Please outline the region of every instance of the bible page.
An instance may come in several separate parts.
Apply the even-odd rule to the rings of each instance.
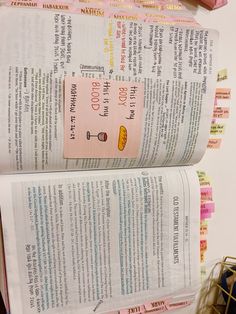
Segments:
[[[177,294],[183,289],[188,289],[199,284],[200,272],[200,191],[198,178],[194,169],[180,168],[151,168],[136,170],[115,170],[102,173],[98,171],[94,172],[51,174],[1,176],[0,180],[2,188],[0,192],[2,218],[11,314],[32,314],[36,313],[59,314],[76,314],[103,313],[129,307],[171,294]]]
[[[0,53],[0,106],[0,167],[2,172],[25,172],[82,169],[148,167],[193,164],[200,160],[204,153],[208,142],[215,90],[216,68],[217,32],[199,27],[183,27],[179,25],[169,25],[103,17],[35,9],[24,9],[0,7],[1,40]]]

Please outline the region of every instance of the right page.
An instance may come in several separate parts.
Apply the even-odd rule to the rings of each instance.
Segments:
[[[1,188],[0,194],[7,277],[11,314],[32,314],[36,313],[59,314],[83,314],[100,313],[128,307],[165,297],[182,294],[185,288],[188,292],[199,286],[200,269],[200,190],[198,177],[194,169],[168,167],[156,169],[152,168],[128,170],[99,171],[46,174],[36,174],[0,176]]]
[[[0,56],[0,107],[1,134],[0,139],[0,169],[5,172],[16,171],[29,172],[74,169],[117,168],[182,165],[196,163],[203,156],[208,140],[215,88],[216,68],[217,32],[197,27],[183,27],[175,25],[163,25],[138,21],[137,17],[127,16],[127,20],[116,18],[89,16],[89,10],[81,10],[81,14],[33,9],[24,9],[1,7],[0,12],[1,39]]]

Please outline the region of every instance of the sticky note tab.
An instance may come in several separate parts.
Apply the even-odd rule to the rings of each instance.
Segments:
[[[143,312],[143,314],[150,314],[148,313],[153,314],[160,314],[165,312],[168,311],[167,307],[162,307],[164,308],[159,308],[154,310],[148,311]]]
[[[203,263],[205,262],[205,251],[201,251],[200,254],[200,262]]]
[[[206,187],[208,188],[201,188],[201,201],[212,200],[212,188],[210,187]]]
[[[228,107],[215,107],[213,113],[213,117],[216,118],[229,118],[229,114],[230,108]]]
[[[226,80],[228,78],[228,74],[227,69],[223,69],[219,71],[218,70],[217,79],[218,83],[220,81]]]
[[[201,240],[200,243],[200,250],[202,251],[206,251],[207,249],[207,240]]]
[[[221,99],[230,99],[231,97],[231,89],[229,88],[217,88],[216,91],[216,98]]]
[[[208,232],[208,225],[200,227],[200,232],[204,233],[202,234],[207,234]]]
[[[174,310],[188,306],[193,302],[189,300],[187,300],[185,301],[184,299],[183,301],[173,302],[175,303],[170,303],[167,308],[169,309],[167,310]]]
[[[206,266],[203,265],[202,264],[201,268],[200,272],[201,270],[201,275],[206,275],[207,269],[206,270]]]
[[[201,204],[201,212],[209,212],[211,213],[215,211],[215,203],[213,202],[207,202],[209,203],[205,203]]]
[[[202,171],[197,171],[197,174],[199,178],[205,177],[206,176],[206,172]]]
[[[170,299],[163,299],[165,300],[160,300],[149,302],[148,302],[144,304],[146,311],[158,310],[159,311],[166,310],[166,305],[168,304],[169,300]]]
[[[201,187],[204,186],[210,186],[211,184],[210,178],[206,176],[205,177],[201,177],[199,178],[199,182]]]
[[[211,125],[211,129],[210,133],[213,135],[215,135],[224,134],[225,132],[225,124],[217,123],[215,123]]]
[[[209,139],[207,147],[211,149],[219,149],[221,145],[222,139],[218,138],[219,139]]]
[[[212,214],[209,212],[203,213],[201,212],[200,216],[200,220],[203,220],[208,219],[212,217]]]
[[[145,308],[144,305],[137,305],[139,306],[135,306],[131,308],[125,309],[123,309],[119,311],[120,313],[121,314],[131,314],[129,313],[137,314],[141,314],[145,312]]]
[[[144,101],[144,84],[133,82],[108,80],[91,78],[73,77],[65,77],[65,112],[64,135],[64,158],[132,158],[137,157],[140,148],[142,128],[142,120]]]
[[[206,237],[208,233],[208,230],[200,230],[200,236],[203,237],[202,239]]]
[[[209,222],[205,221],[200,223],[200,227],[208,227],[208,223]]]

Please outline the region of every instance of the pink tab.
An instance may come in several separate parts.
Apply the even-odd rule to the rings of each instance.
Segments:
[[[211,187],[207,187],[205,188],[201,188],[201,200],[205,201],[206,200],[212,200],[212,189]]]
[[[160,314],[165,312],[169,310],[168,309],[167,306],[163,306],[163,307],[158,308],[160,309],[156,309],[144,312],[143,314],[149,314],[147,313],[154,314]]]
[[[212,214],[208,212],[209,213],[201,213],[200,218],[202,220],[208,219],[212,217]]]
[[[157,309],[156,310],[160,309],[158,310],[160,310],[164,308],[166,308],[166,306],[169,302],[169,299],[163,299],[165,300],[160,300],[149,302],[148,302],[144,304],[145,308],[148,311]]]
[[[119,311],[120,313],[121,314],[141,314],[145,313],[145,309],[144,305],[137,305],[139,306],[135,306],[131,308],[125,309],[123,309]]]
[[[200,189],[201,193],[201,194],[205,195],[203,194],[212,194],[212,187],[205,187]]]
[[[209,203],[205,203],[201,204],[201,209],[202,213],[204,210],[205,212],[207,211],[211,213],[215,211],[215,203],[213,202]]]
[[[173,303],[172,303],[168,305],[168,310],[173,310],[185,307],[190,305],[193,301],[181,301]]]
[[[229,118],[229,111],[230,111],[229,107],[216,107],[214,108],[213,117],[216,118]]]

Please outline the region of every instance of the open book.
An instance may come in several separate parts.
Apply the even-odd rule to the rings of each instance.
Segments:
[[[130,11],[114,8],[108,12],[97,5],[76,3],[71,11],[49,11],[43,1],[38,2],[42,9],[27,9],[21,7],[30,1],[10,2],[18,8],[0,6],[0,43],[0,168],[2,172],[0,198],[9,300],[12,314],[50,313],[104,313],[158,298],[193,286],[199,281],[199,245],[200,197],[199,182],[194,169],[186,166],[194,164],[202,158],[207,145],[214,101],[216,70],[217,31],[202,28],[179,7],[176,13],[163,11],[163,17],[168,16],[168,23],[150,8],[144,9],[138,5]],[[65,170],[87,170],[91,171],[52,173]]]

